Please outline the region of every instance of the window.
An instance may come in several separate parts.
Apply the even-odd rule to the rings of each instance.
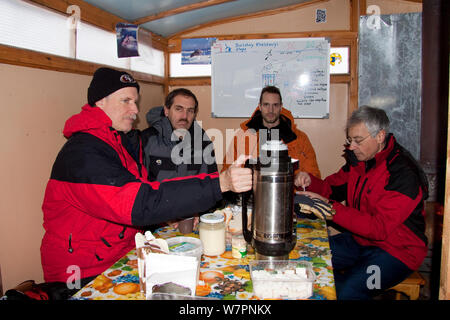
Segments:
[[[71,45],[73,32],[68,25],[67,20],[67,16],[18,0],[2,0],[0,3],[0,43],[11,46],[67,57],[73,57]]]
[[[187,64],[183,65],[181,63],[181,53],[171,53],[170,56],[170,77],[197,77],[204,76],[211,77],[211,65],[191,65]]]
[[[181,53],[171,53],[170,56],[170,77],[182,77],[211,76],[211,65],[181,65]],[[330,74],[349,74],[349,47],[330,47]]]
[[[350,73],[349,68],[349,48],[347,47],[331,47],[330,50],[330,74],[348,74]]]
[[[0,0],[0,44],[57,55],[119,68],[126,69],[156,75],[163,77],[165,64],[164,53],[151,47],[151,40],[139,44],[140,57],[126,58],[118,58],[116,34],[83,22],[78,22],[77,29],[73,27],[70,16],[53,11],[43,7],[20,0]]]
[[[77,48],[76,57],[77,59],[91,62],[108,65],[120,68],[129,69],[129,58],[117,58],[117,51],[116,34],[90,25],[86,23],[81,22],[77,31]]]
[[[146,73],[164,77],[165,73],[164,68],[165,63],[164,52],[153,48],[147,44],[138,42],[139,57],[130,57],[130,70]]]

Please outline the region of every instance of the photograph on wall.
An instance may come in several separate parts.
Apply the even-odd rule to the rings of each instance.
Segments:
[[[137,39],[138,25],[119,23],[116,25],[117,47],[117,53],[119,58],[130,57],[134,57],[139,56],[138,49],[138,43]]]
[[[217,38],[197,38],[193,39],[182,39],[182,59],[181,64],[211,64],[211,47],[215,42]]]

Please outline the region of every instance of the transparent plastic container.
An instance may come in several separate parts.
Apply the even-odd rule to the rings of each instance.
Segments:
[[[178,236],[166,239],[169,249],[169,254],[172,254],[186,256],[193,256],[197,258],[198,262],[200,262],[203,251],[203,246],[201,240],[193,237]]]
[[[281,260],[254,260],[249,263],[254,295],[261,299],[306,299],[313,295],[313,285],[316,279],[316,276],[310,263],[305,261]]]

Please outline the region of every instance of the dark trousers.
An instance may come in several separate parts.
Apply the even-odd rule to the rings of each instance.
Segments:
[[[402,262],[377,246],[362,246],[356,242],[350,233],[344,232],[331,237],[329,239],[332,257],[337,299],[342,300],[368,300],[402,281],[410,275],[413,271]]]

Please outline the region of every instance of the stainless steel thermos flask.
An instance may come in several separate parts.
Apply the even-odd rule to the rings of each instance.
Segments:
[[[289,158],[287,146],[280,140],[268,140],[261,148],[259,157],[255,163],[246,162],[246,166],[253,169],[253,190],[242,195],[242,222],[244,238],[255,250],[257,260],[287,260],[290,251],[296,246],[296,216],[294,212],[294,167],[299,163]],[[253,205],[251,219],[251,231],[247,226],[247,203],[251,192],[253,196]]]

